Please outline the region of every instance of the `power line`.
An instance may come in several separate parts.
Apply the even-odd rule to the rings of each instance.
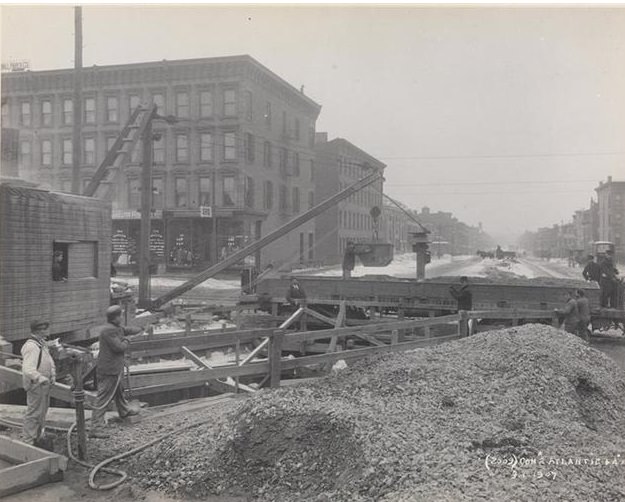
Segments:
[[[542,158],[565,157],[582,157],[605,156],[625,156],[625,152],[581,152],[577,153],[548,153],[526,154],[493,154],[471,155],[443,155],[421,156],[395,156],[379,157],[380,160],[454,160],[477,159],[490,159],[513,158]]]

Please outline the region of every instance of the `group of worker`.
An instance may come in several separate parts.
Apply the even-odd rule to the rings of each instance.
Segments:
[[[604,256],[598,257],[591,255],[588,256],[588,261],[582,273],[585,280],[596,282],[601,289],[600,302],[601,307],[610,308],[621,308],[618,304],[618,298],[619,272],[614,263],[614,259],[612,250],[607,250]]]
[[[560,314],[564,316],[563,326],[566,331],[582,338],[588,340],[591,332],[589,328],[591,320],[591,313],[589,301],[582,289],[578,289],[574,291],[568,291],[566,301],[565,307],[556,311]]]
[[[110,402],[114,400],[120,417],[124,418],[138,414],[138,410],[130,406],[124,395],[123,374],[125,363],[125,355],[132,337],[140,333],[143,328],[122,326],[122,310],[120,306],[111,306],[106,311],[107,324],[100,330],[99,341],[99,350],[96,369],[97,377],[97,398],[93,408],[89,436],[96,438],[109,437],[104,430],[106,410]],[[26,442],[38,446],[45,444],[45,422],[50,400],[50,391],[56,380],[56,366],[47,344],[50,331],[50,323],[45,320],[36,320],[31,323],[31,334],[22,347],[21,352],[23,358],[22,369],[23,386],[27,397],[27,408],[23,423],[22,439]]]

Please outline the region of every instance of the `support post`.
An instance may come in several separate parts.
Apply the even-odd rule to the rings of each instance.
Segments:
[[[403,299],[401,304],[400,302],[400,304],[398,310],[398,320],[402,322],[405,318],[405,308],[403,305]],[[404,341],[405,339],[405,335],[406,331],[404,329],[400,329],[402,330],[399,330],[399,341]]]
[[[147,122],[145,129],[142,136],[143,146],[143,154],[141,188],[141,221],[139,251],[139,281],[138,302],[140,307],[146,309],[151,308],[150,275],[150,251],[149,242],[151,230],[152,188],[152,162],[153,144],[152,117],[150,117]]]
[[[391,345],[396,345],[399,341],[399,334],[398,330],[392,330],[391,337]]]
[[[427,325],[424,329],[424,333],[426,338],[430,338],[431,336],[431,328],[428,326]],[[431,310],[429,311],[428,312],[428,316],[429,318],[433,318],[435,316],[435,312]]]
[[[78,440],[78,458],[83,461],[87,455],[86,431],[85,418],[84,401],[85,397],[83,385],[83,364],[81,358],[78,356],[74,356],[72,362],[72,375],[74,382],[74,386],[72,391],[76,413],[76,428]]]
[[[460,311],[459,312],[460,318],[458,322],[458,334],[460,338],[463,338],[468,336],[468,314],[466,311],[462,310]]]
[[[270,356],[269,360],[270,368],[270,387],[275,388],[280,387],[281,365],[282,346],[284,335],[284,330],[276,330],[271,338],[270,349]]]

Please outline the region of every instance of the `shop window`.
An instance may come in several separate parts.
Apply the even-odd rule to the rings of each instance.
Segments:
[[[188,189],[187,178],[179,177],[175,179],[175,206],[181,208],[188,207]]]
[[[211,181],[210,177],[206,176],[199,177],[199,206],[211,206]]]
[[[222,197],[224,206],[235,206],[235,176],[223,176],[223,188]]]

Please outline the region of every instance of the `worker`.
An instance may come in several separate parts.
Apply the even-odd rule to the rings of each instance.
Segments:
[[[601,294],[600,303],[602,307],[611,308],[618,308],[617,304],[618,290],[618,280],[617,276],[619,273],[614,264],[612,250],[608,250],[600,265],[601,273],[599,283],[601,290]]]
[[[114,398],[120,419],[139,414],[138,411],[130,407],[124,395],[123,382],[122,378],[125,364],[125,353],[129,346],[130,342],[129,336],[135,335],[141,332],[143,328],[135,327],[122,327],[122,308],[118,305],[108,307],[106,313],[107,323],[100,333],[99,338],[99,350],[96,369],[97,377],[97,395],[95,407],[92,414],[91,437],[108,437],[100,430],[104,425],[104,417],[108,403]]]
[[[293,306],[296,304],[296,300],[306,299],[306,295],[297,278],[293,277],[290,283],[289,288],[286,295],[286,299],[289,304]]]
[[[599,283],[600,278],[601,274],[601,268],[592,254],[588,255],[588,260],[586,265],[582,273],[583,276],[586,281],[593,281]]]
[[[458,310],[471,311],[472,309],[472,293],[469,284],[469,280],[465,275],[460,278],[460,283],[458,287],[454,286],[450,286],[449,290],[453,298],[457,300],[458,304],[457,306]]]
[[[67,274],[66,267],[64,267],[64,255],[62,251],[59,250],[54,252],[53,256],[52,275],[54,281],[67,281]]]
[[[566,298],[566,304],[563,310],[558,309],[555,311],[559,314],[564,316],[564,323],[563,323],[565,331],[574,334],[578,334],[579,317],[577,303],[575,295],[572,291],[567,291]]]
[[[45,434],[45,420],[49,405],[50,393],[51,386],[55,383],[56,372],[54,360],[50,354],[46,341],[49,334],[49,322],[42,320],[33,320],[30,326],[32,333],[22,347],[21,354],[23,358],[22,369],[23,386],[26,392],[27,406],[23,424],[23,438],[25,442],[37,446],[44,442]]]
[[[585,292],[581,289],[576,289],[576,300],[579,320],[578,327],[578,335],[582,338],[587,341],[589,340],[590,331],[588,327],[591,321],[590,306],[588,298],[585,297]]]
[[[355,266],[355,257],[356,259],[354,242],[348,241],[346,245],[343,260],[342,266],[343,274],[343,279],[347,279],[351,278],[351,274]]]

